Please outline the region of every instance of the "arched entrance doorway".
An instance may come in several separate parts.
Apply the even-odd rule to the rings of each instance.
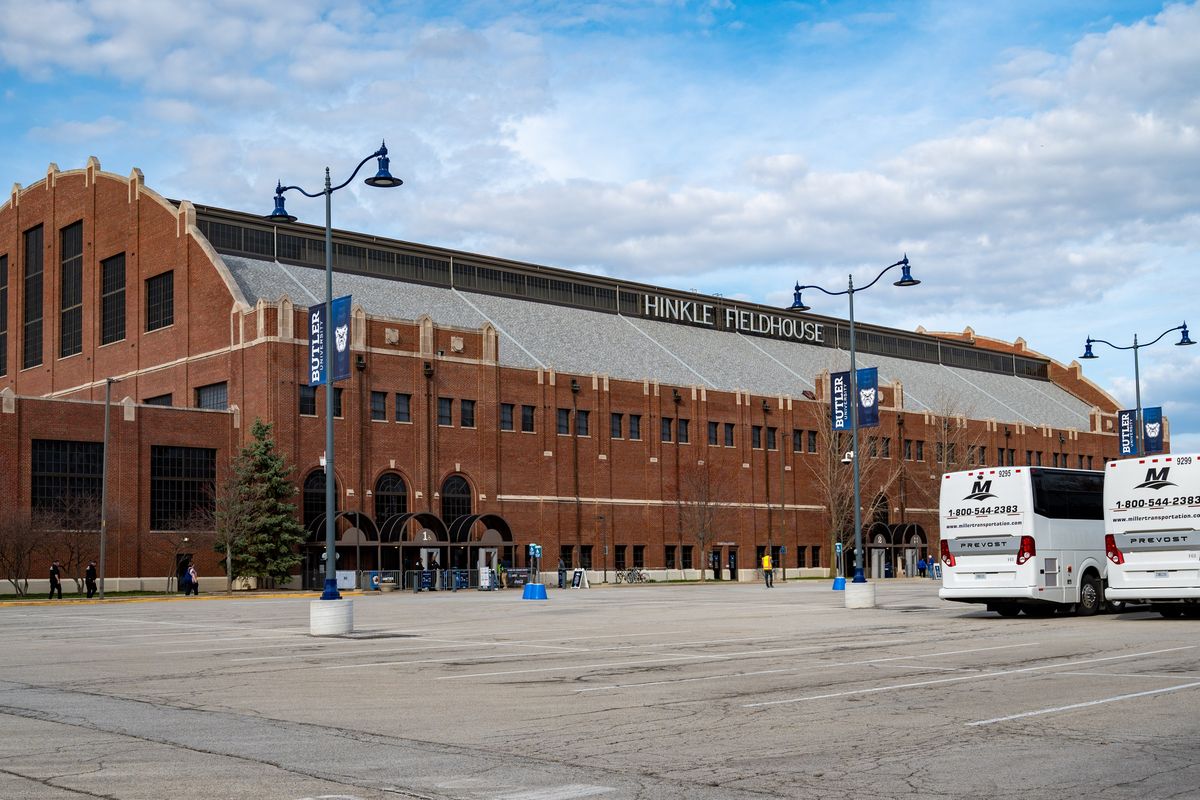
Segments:
[[[462,554],[462,558],[455,561],[464,561],[473,572],[472,583],[477,584],[479,571],[496,568],[498,559],[509,565],[513,565],[513,535],[507,521],[498,515],[488,514],[471,514],[458,517],[449,528],[449,537],[453,548]]]
[[[357,511],[340,511],[335,514],[334,522],[335,542],[335,570],[359,572],[378,569],[380,536],[374,521],[367,515]],[[323,585],[326,573],[327,544],[326,540],[325,513],[320,513],[311,520],[307,527],[308,534],[304,549],[303,584],[305,588],[318,588]]]

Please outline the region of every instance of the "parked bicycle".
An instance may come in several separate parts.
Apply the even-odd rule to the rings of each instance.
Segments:
[[[635,567],[627,570],[618,570],[616,573],[616,583],[626,582],[631,584],[648,582],[648,576],[643,568]]]

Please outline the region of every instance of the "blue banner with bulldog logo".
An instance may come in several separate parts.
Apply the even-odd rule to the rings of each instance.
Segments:
[[[879,407],[877,367],[858,369],[856,380],[858,427],[875,427],[879,425]],[[850,405],[850,371],[831,373],[831,416],[833,431],[851,430]]]
[[[350,373],[349,341],[351,297],[346,296],[332,300],[333,324],[331,331],[326,319],[326,307],[324,303],[315,304],[309,308],[309,338],[310,358],[308,372],[308,386],[317,386],[325,382],[330,346],[333,346],[333,381],[348,380]]]
[[[1163,452],[1163,424],[1161,407],[1143,408],[1143,432],[1144,450],[1146,454]]]
[[[1120,456],[1137,455],[1136,410],[1131,409],[1118,411],[1118,428],[1120,444]]]
[[[879,399],[877,367],[858,369],[856,385],[858,397],[858,424],[859,428],[868,427],[877,427],[879,423]]]

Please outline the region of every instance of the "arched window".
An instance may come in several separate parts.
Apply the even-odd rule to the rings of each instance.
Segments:
[[[472,514],[472,493],[469,483],[460,475],[452,475],[446,479],[442,486],[441,493],[441,518],[449,528],[457,518]]]
[[[306,477],[303,487],[302,509],[303,513],[303,523],[306,529],[315,520],[325,513],[325,472],[319,469],[312,472]],[[338,501],[335,482],[335,510]]]
[[[377,481],[374,491],[375,524],[381,527],[390,518],[407,512],[408,500],[407,486],[403,478],[395,473],[384,473]]]

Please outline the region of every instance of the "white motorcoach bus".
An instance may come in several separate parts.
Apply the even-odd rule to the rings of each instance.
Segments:
[[[1103,471],[1027,467],[992,467],[944,474],[940,496],[940,553],[943,581],[939,596],[946,600],[982,604],[1003,616],[1015,616],[1022,611],[1031,616],[1047,616],[1072,606],[1078,615],[1092,615],[1103,607],[1106,569],[1103,510]]]
[[[1151,603],[1164,617],[1200,616],[1200,454],[1182,454],[1131,458],[1110,462],[1105,470],[1104,499],[1108,569],[1107,600]]]

